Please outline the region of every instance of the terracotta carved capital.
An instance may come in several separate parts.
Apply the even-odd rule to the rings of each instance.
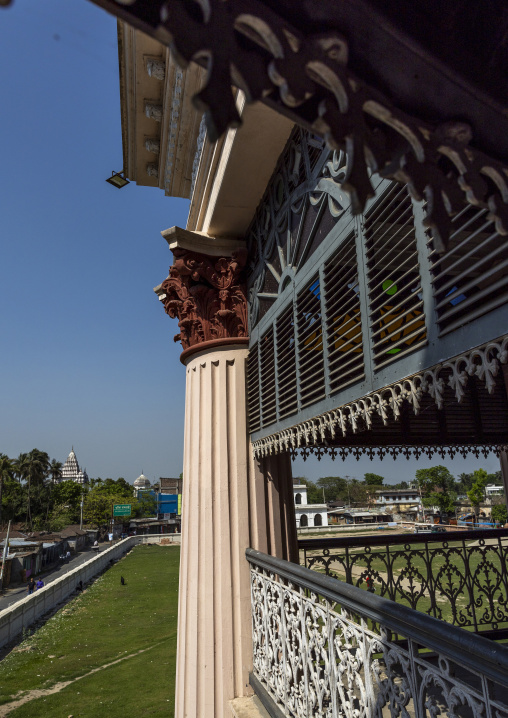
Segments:
[[[216,344],[229,343],[235,339],[246,341],[248,336],[246,288],[243,273],[247,257],[247,250],[242,248],[234,252],[231,257],[212,257],[180,248],[173,248],[174,264],[170,267],[169,276],[162,284],[158,292],[166,313],[173,318],[177,318],[180,331],[173,339],[181,342],[184,351],[208,342]]]

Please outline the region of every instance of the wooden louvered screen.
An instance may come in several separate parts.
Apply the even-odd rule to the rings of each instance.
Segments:
[[[298,404],[296,374],[296,361],[295,330],[294,323],[293,306],[291,305],[281,314],[276,323],[277,353],[277,367],[279,402],[279,419],[292,414],[297,410]]]
[[[258,344],[256,343],[250,348],[247,363],[247,391],[248,409],[249,431],[252,432],[257,431],[260,427],[260,397],[259,374],[259,363]]]
[[[273,326],[263,336],[260,341],[260,364],[261,386],[261,419],[263,427],[276,421],[276,392],[275,369],[274,338]]]
[[[468,205],[453,218],[453,228],[446,251],[440,256],[433,247],[432,240],[429,239],[431,268],[438,321],[441,334],[451,331],[501,305],[508,302],[508,244],[505,237],[500,236],[496,231],[494,223],[488,218],[488,210]]]
[[[365,217],[364,234],[366,246],[368,276],[370,329],[372,340],[374,365],[379,366],[394,360],[399,356],[426,344],[426,333],[412,204],[405,185],[393,184]]]
[[[321,318],[321,303],[320,299],[321,289],[319,279],[315,277],[298,296],[296,305],[297,313],[297,342],[299,366],[301,406],[303,407],[324,397],[325,393],[324,372],[323,342]]]
[[[324,292],[326,312],[327,343],[330,386],[332,393],[351,383],[361,380],[364,375],[364,366],[360,304],[355,238],[352,234],[341,245],[337,253],[324,266]]]

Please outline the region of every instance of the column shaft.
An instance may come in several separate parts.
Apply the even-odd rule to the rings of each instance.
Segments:
[[[192,356],[187,365],[186,405],[182,515],[182,531],[176,693],[176,718],[205,718],[229,716],[228,701],[249,693],[248,674],[251,662],[250,580],[245,550],[250,544],[248,478],[249,450],[246,420],[245,375],[246,348],[223,348]]]

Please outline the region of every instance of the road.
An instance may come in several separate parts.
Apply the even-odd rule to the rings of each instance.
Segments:
[[[41,577],[45,585],[49,584],[53,581],[92,558],[97,554],[89,549],[72,557],[69,561],[59,565],[48,571],[37,575],[36,579]],[[3,596],[0,596],[0,611],[1,611],[25,597],[27,594],[27,589],[26,584],[6,589]],[[101,551],[109,547],[109,543],[101,545]]]

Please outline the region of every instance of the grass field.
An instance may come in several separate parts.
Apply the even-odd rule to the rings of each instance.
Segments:
[[[42,627],[24,641],[0,663],[0,718],[67,718],[70,714],[77,718],[136,718],[148,716],[173,716],[177,619],[179,547],[148,545],[138,547],[103,575],[81,595],[71,601]],[[121,585],[120,576],[125,577],[126,585]]]

